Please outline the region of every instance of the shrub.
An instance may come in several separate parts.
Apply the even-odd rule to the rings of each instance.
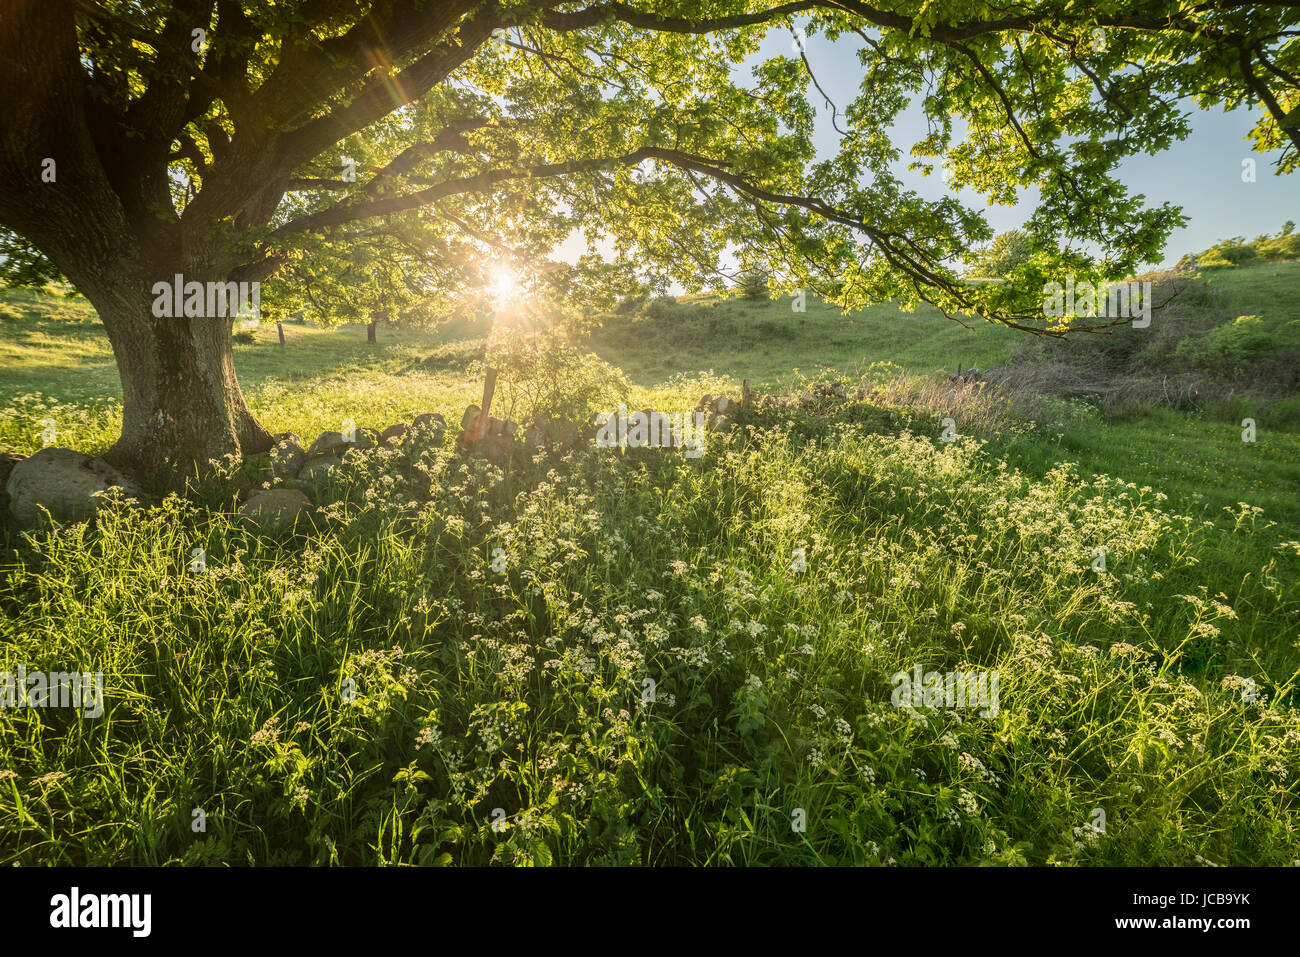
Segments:
[[[1300,259],[1300,235],[1294,233],[1294,223],[1288,221],[1276,236],[1261,235],[1248,243],[1241,237],[1235,237],[1218,243],[1194,257],[1185,255],[1179,264],[1188,266],[1194,258],[1200,268],[1223,268],[1256,261],[1273,262]]]
[[[644,303],[640,311],[640,317],[654,321],[663,321],[672,317],[678,306],[676,299],[670,296],[655,296]]]
[[[1267,261],[1286,261],[1300,259],[1300,234],[1290,234],[1271,239],[1261,239],[1257,244],[1259,259]]]
[[[1234,265],[1238,265],[1254,259],[1258,254],[1254,247],[1238,241],[1229,241],[1214,247],[1220,256]]]
[[[1225,268],[1231,268],[1236,264],[1224,256],[1220,250],[1215,249],[1207,252],[1197,261],[1199,267],[1204,269]]]
[[[549,416],[580,423],[588,421],[593,414],[625,399],[630,387],[622,373],[592,353],[584,352],[550,332],[522,331],[502,334],[489,344],[486,361],[498,372],[497,402],[493,407],[499,416],[518,422],[526,422],[538,417]]]
[[[1300,321],[1285,322],[1264,319],[1256,315],[1242,315],[1233,322],[1215,327],[1201,337],[1188,337],[1181,341],[1175,351],[1176,358],[1193,364],[1238,367],[1288,349],[1300,348]]]
[[[618,302],[614,310],[615,313],[622,316],[629,316],[634,315],[643,310],[648,301],[647,295],[636,295],[621,298]]]

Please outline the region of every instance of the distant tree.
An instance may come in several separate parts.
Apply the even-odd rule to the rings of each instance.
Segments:
[[[39,286],[62,280],[62,275],[52,262],[38,251],[32,244],[13,232],[0,227],[0,282],[12,285]]]
[[[990,244],[974,251],[966,275],[973,278],[1005,278],[1017,267],[1027,263],[1033,254],[1034,250],[1032,237],[1024,230],[1016,229],[999,234]]]
[[[1226,268],[1258,261],[1265,262],[1287,261],[1300,259],[1300,236],[1294,232],[1295,224],[1288,220],[1274,237],[1263,233],[1248,243],[1240,236],[1222,240],[1206,250],[1194,255],[1185,255],[1179,263],[1179,267],[1195,263],[1198,268]]]
[[[737,283],[742,298],[752,301],[762,300],[768,296],[769,290],[769,280],[768,273],[760,268],[750,268],[741,273]]]

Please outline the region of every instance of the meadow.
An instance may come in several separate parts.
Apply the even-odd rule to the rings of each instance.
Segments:
[[[590,357],[572,375],[620,374],[631,408],[689,409],[704,392],[800,391],[813,381],[870,382],[869,398],[832,407],[750,410],[697,459],[653,449],[536,455],[503,469],[439,444],[357,452],[325,496],[316,529],[279,537],[254,533],[234,520],[240,473],[194,497],[106,507],[95,522],[32,536],[0,530],[0,670],[91,663],[106,676],[104,716],[0,708],[0,864],[483,864],[1290,865],[1300,857],[1295,811],[1300,760],[1300,439],[1291,396],[1235,397],[1187,409],[1151,406],[1120,413],[1068,396],[1003,402],[984,389],[953,391],[935,370],[1008,365],[1026,346],[1015,332],[881,306],[845,317],[822,303],[696,299],[611,317],[578,344]],[[234,349],[249,404],[269,428],[310,438],[347,418],[378,427],[437,410],[453,424],[482,388],[482,341],[383,326],[374,347],[358,325],[327,330],[288,322],[283,350],[270,326]],[[60,445],[101,453],[112,443],[121,411],[111,350],[84,302],[9,289],[0,303],[0,450],[35,452],[48,419]],[[894,706],[895,674],[913,669],[997,674],[997,711]],[[1206,274],[1229,315],[1295,309],[1300,263]],[[958,439],[940,442],[941,420],[954,403]],[[1241,441],[1242,415],[1259,420],[1257,441]],[[206,571],[189,571],[193,548],[206,549]]]

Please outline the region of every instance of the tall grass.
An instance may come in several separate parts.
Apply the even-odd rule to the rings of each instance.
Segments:
[[[277,540],[241,528],[216,494],[210,507],[173,498],[145,509],[108,508],[97,522],[18,542],[0,580],[0,669],[103,670],[107,697],[102,718],[46,709],[0,709],[0,863],[441,863],[1288,864],[1300,856],[1295,819],[1300,723],[1294,700],[1300,545],[1259,529],[1249,507],[1218,528],[1168,512],[1155,491],[1059,468],[1038,479],[1019,474],[967,437],[948,444],[914,434],[873,432],[882,417],[863,405],[839,421],[809,424],[799,411],[756,417],[693,461],[672,450],[589,450],[504,471],[441,447],[356,455],[322,503],[317,528]],[[892,674],[922,668],[997,672],[1002,694],[998,714],[892,706]],[[207,571],[189,571],[191,548],[206,548]],[[1104,574],[1090,566],[1095,548],[1107,550]]]

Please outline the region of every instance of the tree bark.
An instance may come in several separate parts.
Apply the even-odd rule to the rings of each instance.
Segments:
[[[276,325],[279,339],[279,346],[284,347],[286,343],[282,322],[277,321]]]
[[[212,461],[266,451],[273,439],[248,408],[235,373],[231,343],[233,318],[154,317],[150,287],[144,280],[131,278],[115,282],[109,288],[89,290],[87,294],[104,324],[117,361],[123,392],[122,434],[107,456],[130,472],[146,486],[155,489],[172,488],[210,471]],[[206,282],[216,277],[185,276]]]
[[[372,319],[367,326],[367,344],[376,344],[377,342],[376,329],[377,321]]]

